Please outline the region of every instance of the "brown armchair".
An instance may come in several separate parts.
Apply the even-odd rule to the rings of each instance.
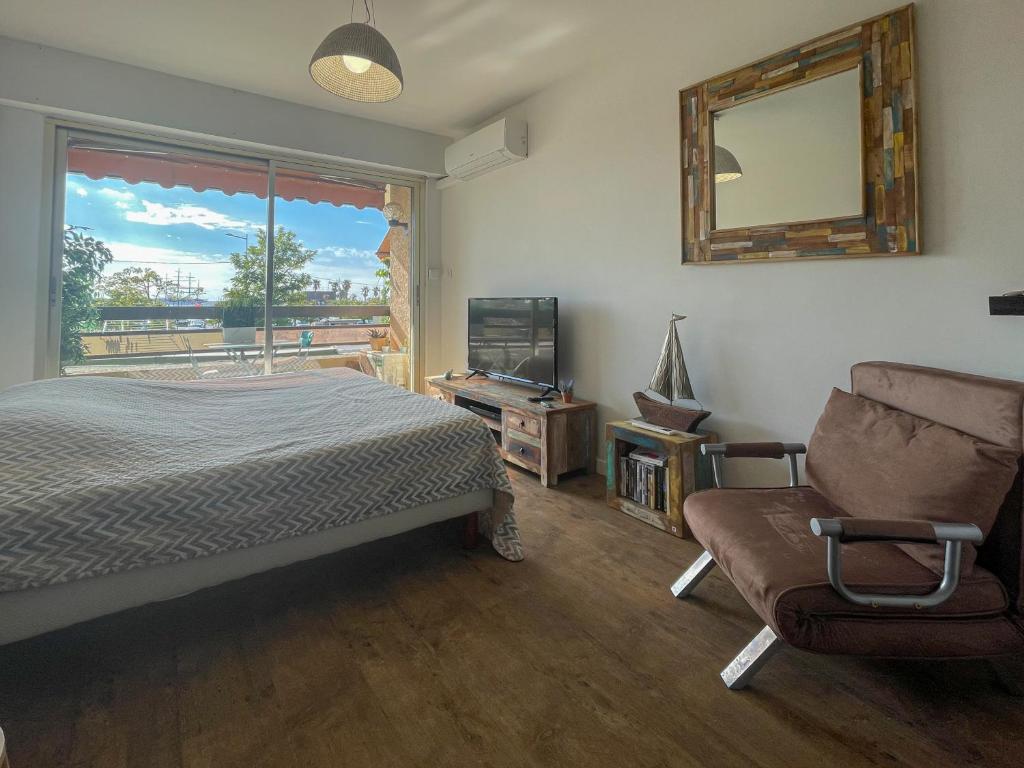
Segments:
[[[1018,657],[1024,653],[1024,563],[1022,559],[1022,458],[1024,442],[1024,383],[891,363],[861,363],[852,368],[852,394],[834,390],[807,449],[802,444],[762,443],[706,445],[717,488],[688,496],[683,510],[686,521],[705,551],[670,588],[677,597],[685,598],[717,564],[767,625],[721,674],[728,688],[742,689],[782,644],[818,653],[907,658]],[[788,458],[791,484],[786,488],[724,488],[725,458]],[[798,485],[796,455],[807,452],[808,485]]]

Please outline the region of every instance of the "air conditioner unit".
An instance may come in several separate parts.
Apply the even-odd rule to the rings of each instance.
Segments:
[[[459,180],[468,180],[509,164],[525,159],[527,155],[527,126],[525,121],[503,118],[449,145],[445,150],[445,166],[448,177]]]

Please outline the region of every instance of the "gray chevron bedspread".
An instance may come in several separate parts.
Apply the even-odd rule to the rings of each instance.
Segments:
[[[495,509],[481,516],[481,527],[501,556],[519,561],[523,556],[513,511],[511,486],[489,430],[477,416],[448,404],[407,392],[346,368],[266,377],[185,382],[158,382],[91,377],[46,380],[14,387],[0,394],[0,592],[64,582],[251,547],[335,527],[488,488],[495,489]]]

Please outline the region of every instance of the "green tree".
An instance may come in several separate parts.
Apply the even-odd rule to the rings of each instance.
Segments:
[[[174,286],[163,279],[154,270],[137,267],[130,267],[99,279],[97,304],[112,306],[159,306],[163,304],[159,297],[167,293],[169,287]]]
[[[390,261],[383,264],[375,273],[375,276],[383,281],[382,287],[375,288],[375,296],[379,299],[382,304],[388,304],[390,299],[391,285],[391,280]]]
[[[285,305],[308,304],[305,293],[314,279],[303,269],[317,256],[317,250],[304,248],[294,232],[278,227],[274,236],[274,286],[273,305]],[[262,303],[265,293],[266,256],[267,246],[266,230],[257,230],[257,243],[249,246],[244,253],[231,253],[230,260],[235,272],[224,295],[226,300],[239,300]]]
[[[80,334],[84,331],[99,324],[99,317],[94,305],[94,297],[104,266],[112,261],[113,255],[104,243],[69,227],[64,231],[62,262],[62,297],[60,355],[61,368],[67,365],[84,362],[86,350]]]

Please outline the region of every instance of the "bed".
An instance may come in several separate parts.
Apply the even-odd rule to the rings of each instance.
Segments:
[[[489,429],[477,416],[454,406],[404,391],[347,368],[271,376],[189,382],[155,382],[95,377],[51,379],[13,387],[0,396],[0,645],[134,606],[164,599],[476,511],[481,529],[499,555],[513,562],[523,558],[509,481]]]

